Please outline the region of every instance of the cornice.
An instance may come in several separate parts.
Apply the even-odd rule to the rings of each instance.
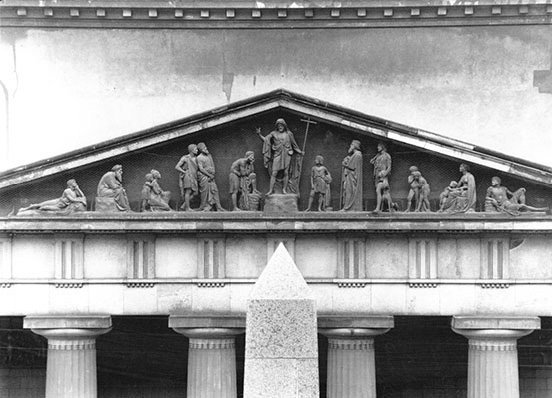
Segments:
[[[392,213],[384,213],[376,214],[368,212],[349,213],[337,212],[320,215],[299,213],[295,215],[265,216],[261,212],[235,213],[211,213],[198,215],[179,212],[163,215],[138,213],[123,215],[88,212],[70,217],[14,217],[0,218],[0,235],[25,234],[35,234],[39,235],[61,233],[93,235],[102,234],[190,234],[195,235],[204,233],[239,234],[280,234],[284,233],[301,234],[359,234],[363,235],[376,234],[389,236],[397,234],[418,235],[465,234],[487,236],[499,235],[504,236],[523,234],[552,234],[552,216],[533,214],[516,217],[508,217],[498,214],[477,213],[458,215],[447,215],[440,213]]]
[[[465,26],[545,24],[552,24],[552,0],[527,2],[511,1],[485,1],[479,2],[434,0],[426,1],[359,1],[337,2],[331,1],[301,2],[205,1],[86,1],[28,1],[2,0],[0,4],[0,27],[81,28],[215,29],[282,28],[355,28]]]

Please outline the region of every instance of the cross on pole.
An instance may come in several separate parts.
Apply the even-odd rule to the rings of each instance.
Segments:
[[[307,119],[299,119],[303,122],[307,123],[306,129],[303,146],[302,151],[304,152],[305,150],[308,133],[310,125],[311,124],[317,125],[316,124],[318,123],[311,120],[310,117],[305,118]]]

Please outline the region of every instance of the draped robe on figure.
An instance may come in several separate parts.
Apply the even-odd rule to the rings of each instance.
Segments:
[[[363,156],[360,151],[356,151],[347,157],[348,159],[347,167],[344,167],[343,172],[343,210],[350,211],[362,211],[362,195],[363,189],[362,182]]]

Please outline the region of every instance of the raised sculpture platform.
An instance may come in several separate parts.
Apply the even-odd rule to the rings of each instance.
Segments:
[[[264,214],[289,214],[298,212],[298,199],[297,195],[293,194],[273,194],[265,196]]]

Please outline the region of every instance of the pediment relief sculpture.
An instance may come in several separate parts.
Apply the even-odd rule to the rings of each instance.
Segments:
[[[520,188],[513,192],[501,185],[501,181],[500,177],[494,176],[492,179],[492,185],[488,188],[485,200],[485,212],[505,213],[512,215],[518,215],[522,212],[540,212],[549,210],[545,207],[541,208],[526,205],[526,188]]]
[[[33,204],[27,207],[19,209],[17,215],[33,215],[40,214],[67,215],[86,211],[87,200],[74,178],[67,181],[67,187],[63,192],[60,198],[45,201],[37,204]]]
[[[295,146],[301,156],[306,153],[298,148],[283,119],[278,119],[275,130],[269,134],[278,137],[275,142],[270,138],[263,137],[264,161],[271,173],[267,195],[261,194],[254,165],[255,157],[254,151],[246,151],[244,156],[232,161],[228,181],[230,202],[232,211],[261,211],[263,201],[268,204],[270,196],[281,202],[275,206],[288,206],[279,196],[291,196],[296,204],[298,195],[283,189],[286,176],[284,169],[291,166]],[[215,171],[215,162],[205,143],[188,145],[188,153],[180,158],[175,168],[179,173],[178,180],[182,202],[179,211],[227,211],[222,207]],[[339,210],[349,212],[366,212],[366,199],[363,194],[363,155],[360,140],[352,140],[346,157],[341,161],[340,201]],[[476,212],[477,185],[469,165],[463,163],[458,167],[462,175],[458,181],[452,181],[439,195],[435,210],[440,213],[458,214]],[[520,188],[514,192],[501,185],[501,179],[495,175],[485,197],[484,212],[516,216],[526,212],[547,212],[549,208],[526,205],[526,188]],[[107,213],[132,211],[127,191],[123,186],[123,166],[118,164],[102,176],[98,184],[93,211]],[[385,143],[379,142],[376,154],[370,161],[376,197],[376,207],[372,212],[377,214],[383,211],[401,213],[398,203],[392,201],[390,181],[392,160]],[[86,198],[74,179],[70,179],[61,197],[21,208],[17,215],[67,215],[86,211]],[[331,193],[332,175],[330,169],[324,165],[324,156],[317,155],[309,173],[310,190],[306,212],[312,211],[316,200],[318,212],[332,211]],[[146,176],[140,193],[139,212],[167,212],[174,211],[170,204],[171,193],[160,187],[161,172],[153,168]],[[407,181],[408,191],[404,212],[431,213],[431,194],[430,185],[417,166],[410,166]],[[192,209],[191,201],[199,195],[199,209]],[[276,188],[280,176],[282,185]],[[273,192],[281,188],[281,195]]]
[[[474,175],[470,171],[469,165],[462,163],[459,167],[459,171],[463,174],[453,189],[449,184],[450,191],[443,201],[440,210],[447,213],[460,213],[475,212],[476,198],[476,183]]]
[[[331,197],[330,185],[332,181],[331,175],[328,169],[323,165],[324,159],[322,155],[317,155],[315,159],[315,164],[311,170],[311,190],[309,196],[309,201],[307,209],[304,211],[311,211],[315,199],[315,195],[318,195],[318,211],[332,211],[330,199]]]
[[[180,208],[180,210],[187,211],[191,211],[190,200],[197,196],[199,191],[198,184],[198,174],[197,157],[199,153],[197,145],[191,143],[188,147],[189,153],[181,157],[181,158],[175,167],[176,170],[180,172],[179,179],[179,186],[183,203]]]
[[[130,211],[130,206],[126,191],[123,187],[122,182],[123,169],[121,165],[114,165],[112,169],[103,175],[98,184],[96,200],[95,201],[95,210],[99,212],[126,212]]]
[[[221,206],[218,188],[215,179],[215,164],[211,155],[205,143],[199,143],[197,146],[199,153],[197,157],[198,173],[198,183],[201,201],[200,206],[200,211],[227,211]]]
[[[161,179],[161,175],[158,170],[152,169],[150,173],[147,173],[145,177],[146,179],[142,189],[142,198],[140,212],[155,212],[172,211],[169,205],[171,194],[169,191],[163,191],[159,184],[158,180]]]
[[[405,211],[409,213],[414,202],[414,212],[431,212],[430,203],[430,186],[427,181],[422,175],[417,166],[412,166],[409,168],[410,174],[407,179],[410,187],[407,199],[407,207]]]
[[[290,176],[293,183],[294,177],[297,173],[293,172],[298,169],[297,162],[303,159],[298,160],[297,157],[293,157],[294,154],[304,155],[304,152],[300,149],[295,140],[294,135],[289,129],[284,119],[280,118],[275,121],[275,129],[270,132],[267,136],[262,136],[260,127],[256,129],[256,132],[263,142],[263,146],[262,150],[265,168],[267,168],[270,178],[270,186],[267,195],[275,194],[275,187],[277,180],[281,183],[281,194],[294,193],[298,193],[297,186],[290,186]],[[292,157],[295,161],[292,165]]]
[[[357,140],[353,140],[349,148],[347,156],[342,160],[342,186],[341,203],[340,208],[344,211],[362,211],[363,187],[363,156],[361,150],[361,143]]]
[[[261,194],[257,189],[256,174],[254,171],[254,161],[255,159],[253,151],[247,151],[244,158],[240,158],[233,162],[230,169],[229,180],[231,198],[233,211],[255,211],[259,209]]]
[[[389,180],[392,166],[392,160],[390,155],[387,151],[387,147],[384,143],[380,142],[377,147],[377,154],[370,161],[374,168],[373,173],[376,192],[376,199],[377,197],[375,212],[382,212],[386,205],[389,212],[394,212],[393,203],[391,196]]]
[[[309,212],[322,213],[331,211],[362,212],[367,216],[402,217],[406,212],[411,217],[443,217],[477,213],[507,216],[547,212],[551,203],[552,169],[487,151],[447,138],[417,130],[293,93],[280,91],[151,129],[142,135],[135,134],[23,168],[0,174],[1,197],[0,212],[7,214],[13,209],[20,208],[18,215],[68,215],[87,211],[110,214],[134,212],[133,217],[142,213],[178,211],[182,214],[198,211],[209,212],[230,210],[275,214]],[[498,173],[507,186],[524,187],[512,192],[501,185],[501,181],[491,178]],[[68,179],[80,181],[68,185],[60,198],[54,199]],[[491,188],[480,182],[493,180]],[[86,196],[94,199],[87,207]],[[440,188],[432,193],[431,186]]]

